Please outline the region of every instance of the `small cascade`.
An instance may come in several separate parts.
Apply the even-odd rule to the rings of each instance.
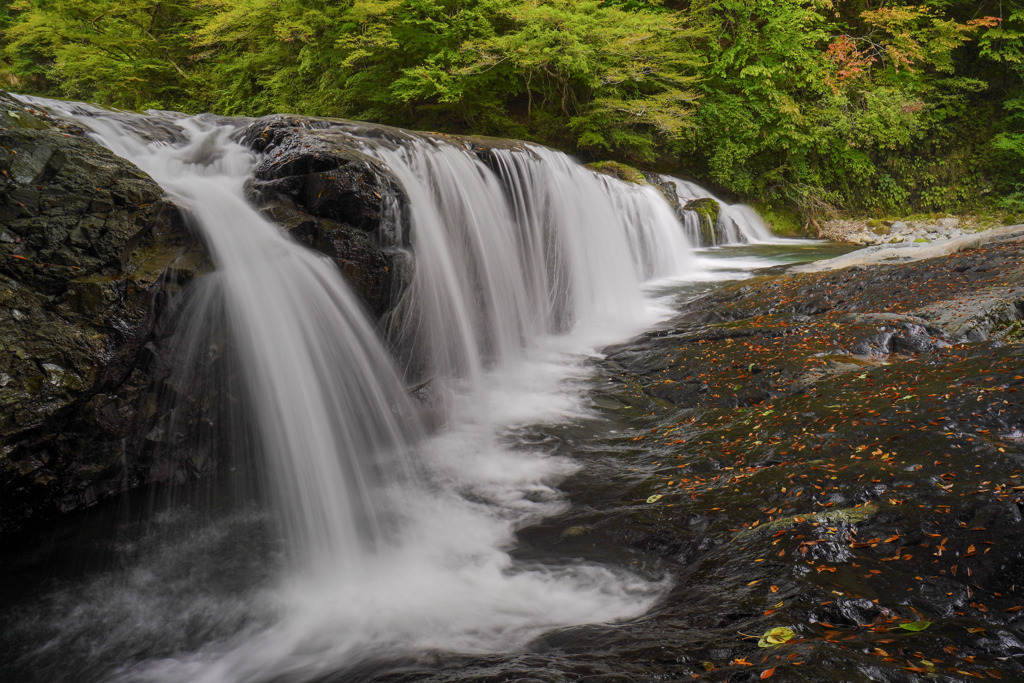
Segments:
[[[666,184],[674,188],[681,208],[679,217],[686,232],[696,244],[703,246],[718,246],[736,244],[770,242],[775,240],[770,230],[756,212],[751,207],[741,204],[728,204],[697,184],[670,176],[657,176]],[[705,217],[696,211],[688,211],[684,208],[689,202],[710,198],[718,204],[718,216],[713,229],[707,231],[701,222]]]
[[[537,336],[573,330],[576,335],[637,329],[645,322],[640,283],[655,277],[683,276],[693,266],[692,249],[666,201],[652,188],[641,188],[590,172],[562,153],[534,146],[483,151],[484,159],[448,140],[412,136],[401,146],[365,141],[365,152],[383,161],[397,177],[410,199],[415,270],[409,290],[390,318],[391,335],[417,359],[429,358],[429,372],[446,377],[478,377],[485,366],[515,359]]]

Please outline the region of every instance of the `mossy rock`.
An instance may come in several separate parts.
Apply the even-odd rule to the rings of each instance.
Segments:
[[[647,185],[648,183],[642,172],[635,168],[619,162],[611,161],[603,161],[587,164],[586,167],[593,171],[616,178],[623,181],[633,183],[639,185]]]
[[[1012,343],[1017,344],[1024,343],[1024,322],[1019,321],[1015,321],[993,335],[995,337],[1006,343]]]
[[[720,213],[720,205],[715,199],[709,198],[702,198],[700,199],[692,200],[682,207],[684,210],[696,212],[700,216],[701,235],[700,233],[701,246],[710,246],[718,243],[717,229],[717,225]]]
[[[768,533],[773,534],[781,529],[786,529],[803,522],[836,525],[842,524],[855,525],[865,521],[878,512],[879,506],[873,503],[846,508],[827,510],[819,512],[800,515],[791,515],[757,527],[745,529],[735,535],[734,540],[739,541],[744,540],[756,535]]]

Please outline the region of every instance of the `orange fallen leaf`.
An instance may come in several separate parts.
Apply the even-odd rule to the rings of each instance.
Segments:
[[[775,667],[772,667],[763,671],[760,675],[761,680],[770,678],[775,672]]]

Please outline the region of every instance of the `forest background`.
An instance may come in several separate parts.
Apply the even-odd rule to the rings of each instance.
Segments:
[[[589,160],[610,159],[707,182],[731,198],[751,201],[778,221],[804,225],[838,213],[882,216],[915,212],[985,212],[1024,217],[1024,0],[582,0],[0,0],[0,77],[13,92],[79,99],[130,109],[154,108],[248,116],[282,112],[368,120],[411,128],[536,140]]]

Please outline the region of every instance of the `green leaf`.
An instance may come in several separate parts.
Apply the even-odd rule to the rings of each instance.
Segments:
[[[784,644],[796,638],[795,632],[790,627],[777,627],[767,630],[764,635],[758,640],[758,647],[763,648],[773,647]]]
[[[899,628],[913,632],[919,632],[928,628],[932,622],[928,621],[916,621],[899,624]]]
[[[650,504],[650,503],[654,503],[663,498],[663,494],[656,494],[649,497],[648,497],[646,502]]]

